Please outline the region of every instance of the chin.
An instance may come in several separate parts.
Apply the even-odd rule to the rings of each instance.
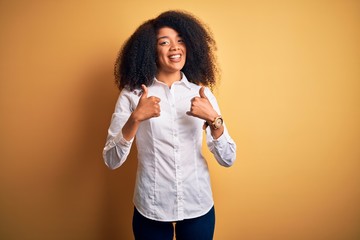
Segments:
[[[168,69],[168,72],[175,72],[173,73],[181,71],[183,68],[183,66],[179,67],[173,67]]]

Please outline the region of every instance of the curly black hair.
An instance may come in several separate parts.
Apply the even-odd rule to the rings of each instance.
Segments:
[[[157,31],[163,27],[170,27],[179,33],[184,40],[187,50],[186,61],[182,70],[190,82],[212,88],[215,84],[216,80],[219,76],[219,71],[214,53],[216,50],[216,43],[209,28],[199,20],[191,14],[183,11],[166,11],[154,19],[149,20],[140,25],[136,30],[124,44],[120,51],[115,63],[114,71],[116,84],[121,91],[124,87],[130,90],[139,89],[143,83],[147,86],[151,85],[157,72],[158,66],[157,67],[156,37]]]

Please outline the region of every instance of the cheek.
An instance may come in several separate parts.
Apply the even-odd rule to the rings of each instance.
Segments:
[[[185,54],[187,50],[186,45],[183,45],[183,51]]]
[[[163,57],[162,52],[158,50],[157,53],[156,60],[158,64],[160,64],[164,61]]]
[[[165,51],[161,50],[157,50],[157,59],[160,60],[165,58],[166,56]]]
[[[185,46],[183,49],[183,53],[185,56],[186,58],[187,51]]]

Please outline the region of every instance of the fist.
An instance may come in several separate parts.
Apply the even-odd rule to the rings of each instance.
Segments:
[[[205,89],[204,87],[201,87],[199,91],[199,97],[194,97],[191,101],[190,111],[186,113],[191,116],[197,117],[206,121],[211,122],[213,121],[218,114],[216,112],[213,108],[210,102],[204,93]]]
[[[143,91],[138,104],[136,108],[133,113],[134,117],[139,121],[143,121],[154,117],[159,117],[160,115],[160,107],[159,102],[160,104],[160,98],[153,96],[148,97],[148,89],[145,85],[141,85]]]

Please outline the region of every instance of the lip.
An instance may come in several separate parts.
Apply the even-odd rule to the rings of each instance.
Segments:
[[[177,62],[181,61],[182,55],[183,54],[177,53],[175,54],[168,55],[168,58],[171,60],[169,61]]]
[[[168,57],[172,59],[181,58],[181,54],[172,54],[174,55],[171,55]]]

